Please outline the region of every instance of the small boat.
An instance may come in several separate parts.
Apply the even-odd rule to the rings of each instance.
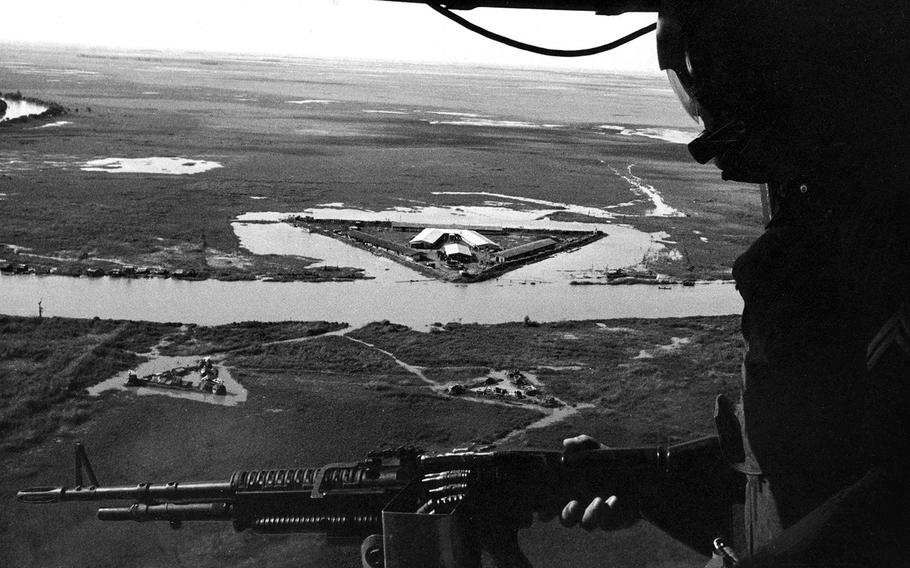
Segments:
[[[198,388],[200,391],[217,395],[226,395],[226,388],[224,384],[220,379],[214,378],[211,379],[205,378],[199,384]]]
[[[126,386],[145,387],[189,391],[196,390],[217,395],[226,395],[226,388],[223,382],[217,378],[217,374],[211,375],[203,375],[198,384],[182,378],[190,373],[196,371],[196,367],[181,367],[162,372],[140,377],[133,371],[129,371]]]

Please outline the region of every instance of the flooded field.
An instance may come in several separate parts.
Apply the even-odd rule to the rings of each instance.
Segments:
[[[141,174],[145,173],[152,174],[185,175],[199,173],[223,166],[215,162],[175,157],[150,157],[148,158],[104,158],[87,161],[80,169],[84,171],[94,171],[114,173]]]
[[[2,100],[6,103],[7,107],[4,115],[0,117],[0,121],[5,121],[25,116],[42,114],[48,108],[27,100],[20,100],[3,98]]]

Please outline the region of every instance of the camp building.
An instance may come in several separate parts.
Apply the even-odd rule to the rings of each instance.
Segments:
[[[473,254],[471,248],[466,245],[461,243],[454,242],[452,243],[448,243],[443,246],[443,251],[447,259],[463,262],[471,262],[473,259]]]
[[[501,251],[494,255],[494,262],[501,263],[516,260],[539,253],[550,250],[557,246],[558,242],[551,238],[545,238]]]
[[[440,247],[444,242],[451,241],[461,242],[473,249],[486,250],[499,250],[501,247],[495,242],[475,231],[466,229],[457,229],[425,228],[417,235],[408,241],[411,247],[416,248],[434,249]]]

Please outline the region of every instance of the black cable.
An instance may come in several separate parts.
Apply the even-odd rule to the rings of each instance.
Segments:
[[[584,49],[572,50],[550,49],[518,41],[495,33],[470,22],[437,3],[427,2],[426,4],[439,13],[471,31],[497,42],[522,50],[543,55],[559,57],[577,57],[593,55],[608,51],[623,45],[656,29],[656,24],[650,24],[617,40],[600,46]]]

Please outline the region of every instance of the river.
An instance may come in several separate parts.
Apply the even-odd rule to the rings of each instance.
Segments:
[[[700,283],[693,287],[672,286],[668,291],[645,285],[617,286],[571,286],[565,281],[535,284],[507,278],[462,286],[435,281],[404,282],[369,280],[352,282],[290,283],[201,281],[197,282],[160,279],[75,278],[56,276],[4,276],[0,277],[0,313],[27,316],[37,315],[39,299],[47,316],[88,317],[194,323],[212,325],[251,320],[264,321],[307,320],[343,321],[355,326],[386,319],[421,329],[435,322],[496,323],[521,320],[526,316],[537,321],[577,320],[628,317],[674,317],[739,313],[743,305],[732,283]]]

